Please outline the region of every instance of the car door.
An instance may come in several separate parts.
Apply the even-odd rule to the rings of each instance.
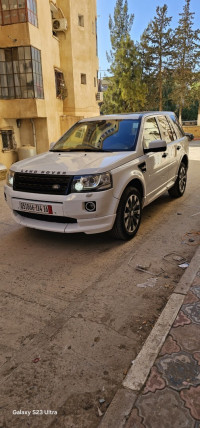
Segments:
[[[168,180],[168,160],[166,152],[149,152],[144,156],[146,167],[145,177],[146,187],[146,192],[148,204],[150,202],[162,193],[164,187],[165,187]],[[161,134],[156,117],[154,115],[149,117],[145,118],[143,129],[142,140],[144,149],[148,149],[150,141],[160,140],[162,139]]]

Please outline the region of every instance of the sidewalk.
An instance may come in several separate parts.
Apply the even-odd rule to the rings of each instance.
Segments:
[[[200,428],[200,247],[199,247],[171,297],[138,356],[132,365],[123,383],[123,387],[116,394],[100,424],[100,428]]]

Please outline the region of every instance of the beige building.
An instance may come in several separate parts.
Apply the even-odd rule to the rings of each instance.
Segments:
[[[0,0],[0,162],[8,167],[15,161],[23,157],[25,153],[40,153],[48,150],[50,143],[57,140],[60,135],[79,119],[84,117],[95,116],[99,114],[99,98],[97,81],[98,71],[96,16],[96,0]]]

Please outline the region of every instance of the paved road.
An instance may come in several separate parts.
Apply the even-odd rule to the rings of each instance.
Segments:
[[[189,262],[194,253],[199,239],[200,207],[200,143],[195,141],[191,145],[190,154],[191,158],[187,190],[184,196],[178,200],[170,199],[167,193],[144,209],[142,222],[139,233],[132,242],[122,243],[114,241],[107,234],[90,236],[82,235],[63,235],[31,230],[15,224],[3,199],[3,182],[0,182],[0,231],[1,253],[0,267],[1,275],[1,315],[0,361],[3,416],[3,427],[71,427],[94,428],[98,426],[101,412],[105,412],[106,408],[123,379],[132,361],[136,356],[183,271],[178,265],[177,256]],[[44,415],[13,415],[13,410],[31,411],[35,409],[46,411]],[[151,273],[146,273],[136,270],[137,265],[146,266]],[[105,402],[99,403],[102,398]]]

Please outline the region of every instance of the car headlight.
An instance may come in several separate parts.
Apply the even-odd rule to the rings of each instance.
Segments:
[[[14,178],[15,172],[11,170],[10,169],[7,173],[6,182],[8,186],[13,187]]]
[[[90,175],[75,176],[72,183],[71,189],[72,193],[77,192],[100,191],[110,189],[112,186],[112,181],[111,174],[108,172],[100,174]]]

